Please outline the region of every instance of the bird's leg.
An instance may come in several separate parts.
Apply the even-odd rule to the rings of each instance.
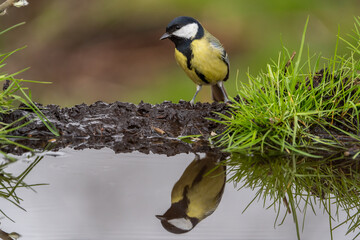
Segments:
[[[224,101],[225,103],[229,102],[229,100],[226,92],[224,88],[223,81],[219,81],[217,84],[220,88],[224,96]]]
[[[203,85],[197,85],[196,90],[196,92],[193,97],[191,101],[190,102],[191,105],[194,105],[195,99],[200,90],[201,90],[202,86]]]

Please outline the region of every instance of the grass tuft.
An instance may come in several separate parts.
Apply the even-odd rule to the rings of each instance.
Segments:
[[[341,147],[342,143],[337,140],[336,135],[345,135],[356,141],[360,140],[359,136],[360,76],[359,77],[360,63],[359,57],[360,51],[360,18],[356,18],[354,33],[352,37],[353,43],[338,36],[338,38],[333,57],[327,59],[317,55],[311,55],[308,48],[306,60],[302,59],[305,51],[305,39],[308,20],[305,25],[299,50],[296,57],[284,47],[276,60],[271,61],[261,73],[257,76],[248,75],[248,83],[239,82],[238,98],[232,100],[228,114],[219,114],[223,118],[217,122],[226,125],[226,129],[221,135],[214,138],[213,142],[231,152],[248,151],[254,151],[264,153],[268,151],[275,150],[286,153],[295,153],[310,157],[321,157],[316,154],[308,152],[308,148],[319,144],[331,147],[337,146]],[[349,46],[349,54],[345,56],[340,56],[336,53],[340,39]],[[321,134],[332,137],[328,139],[319,138]],[[317,135],[312,134],[317,131]]]
[[[1,151],[6,145],[12,144],[30,151],[33,150],[10,139],[19,138],[18,137],[11,136],[11,132],[23,127],[30,123],[35,119],[29,120],[27,115],[11,123],[3,123],[3,116],[10,113],[15,110],[24,108],[29,109],[37,115],[37,116],[43,123],[55,136],[59,136],[58,132],[51,122],[49,122],[45,115],[41,111],[34,103],[31,98],[31,90],[23,86],[23,83],[48,83],[21,79],[16,78],[17,75],[27,70],[27,68],[14,73],[8,74],[4,72],[5,63],[6,59],[24,48],[22,47],[7,53],[0,53],[0,86],[4,86],[0,94],[0,154],[7,155]],[[21,23],[0,32],[0,35],[16,27],[23,25],[25,23]]]

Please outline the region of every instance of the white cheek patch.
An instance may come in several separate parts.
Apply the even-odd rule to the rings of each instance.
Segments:
[[[191,39],[195,37],[198,31],[199,25],[195,23],[191,23],[184,26],[178,30],[172,33],[172,35],[174,35],[178,37],[184,38]]]
[[[176,227],[180,229],[189,231],[190,230],[194,227],[193,226],[190,220],[188,219],[182,218],[178,218],[176,219],[172,219],[168,221],[171,224]]]

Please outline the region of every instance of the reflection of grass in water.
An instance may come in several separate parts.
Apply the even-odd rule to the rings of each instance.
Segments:
[[[305,44],[306,23],[299,52],[293,61],[291,55],[285,47],[278,59],[267,65],[266,70],[255,77],[249,75],[249,84],[240,83],[240,87],[238,91],[239,101],[232,104],[228,115],[221,115],[224,120],[218,121],[228,127],[217,140],[218,145],[225,147],[229,151],[234,152],[249,149],[264,152],[269,149],[290,152],[294,152],[309,156],[312,155],[302,149],[310,146],[314,143],[322,143],[328,145],[342,145],[333,135],[335,132],[360,141],[359,134],[359,108],[360,96],[359,83],[360,77],[359,73],[360,59],[360,18],[355,18],[355,29],[353,39],[357,43],[351,43],[339,37],[340,39],[345,41],[350,50],[347,56],[337,55],[338,43],[336,45],[333,58],[325,59],[325,65],[320,65],[323,60],[320,55],[311,56],[308,49],[306,61],[303,63],[302,57]],[[333,138],[330,140],[322,139],[313,134],[314,127]],[[315,73],[320,69],[324,69],[323,72]]]
[[[38,156],[21,174],[17,176],[13,176],[13,174],[5,172],[5,168],[14,162],[14,160],[10,161],[11,160],[5,160],[5,162],[0,165],[0,197],[12,203],[23,210],[26,210],[19,205],[22,200],[16,193],[16,189],[25,187],[33,190],[34,185],[35,186],[46,185],[44,184],[33,184],[29,185],[24,182],[24,179],[35,166],[42,160],[43,156]],[[5,212],[0,209],[0,213],[12,221],[13,221]]]
[[[0,93],[0,152],[3,156],[4,160],[0,165],[0,197],[3,198],[12,203],[21,209],[25,210],[20,205],[21,199],[15,192],[18,187],[23,187],[32,189],[33,186],[44,185],[40,184],[27,185],[23,180],[27,175],[43,157],[39,156],[31,163],[27,169],[22,172],[19,176],[14,176],[4,170],[8,165],[17,160],[1,150],[7,145],[14,145],[25,149],[32,152],[33,150],[13,140],[21,138],[21,137],[11,135],[12,132],[25,126],[35,119],[29,120],[27,115],[20,118],[11,123],[4,123],[2,117],[11,112],[18,109],[28,109],[35,113],[37,116],[54,135],[58,136],[57,131],[31,99],[31,91],[21,85],[25,82],[32,83],[39,83],[39,82],[20,79],[14,77],[27,69],[25,69],[18,72],[10,74],[7,74],[3,72],[0,73],[0,85],[4,84],[4,87]],[[23,48],[20,48],[7,53],[0,53],[0,69],[2,72],[5,65],[5,60],[12,55]],[[25,24],[21,23],[0,32],[1,35],[16,27]],[[12,220],[4,211],[0,209],[0,213],[12,221]]]
[[[360,195],[360,162],[352,159],[346,159],[340,154],[327,157],[323,159],[313,159],[302,156],[295,155],[285,157],[280,155],[256,156],[252,156],[245,154],[235,154],[227,161],[228,171],[228,179],[243,188],[250,188],[256,191],[255,197],[248,205],[244,211],[256,200],[264,199],[264,207],[267,200],[271,202],[267,208],[274,208],[277,214],[274,225],[278,223],[282,224],[288,213],[292,214],[296,226],[298,239],[300,239],[300,228],[304,229],[305,218],[307,211],[311,210],[315,212],[315,205],[320,205],[329,216],[329,221],[332,237],[332,233],[339,225],[348,224],[348,233],[353,232],[357,233],[356,237],[360,235]],[[347,216],[340,224],[334,225],[340,211],[345,211]],[[284,217],[280,217],[281,210],[284,205],[286,210]],[[299,220],[299,213],[303,216],[302,224]],[[335,207],[335,212],[331,212],[331,206]]]

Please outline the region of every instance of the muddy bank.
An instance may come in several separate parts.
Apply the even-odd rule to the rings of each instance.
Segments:
[[[76,149],[109,147],[116,152],[129,152],[135,150],[146,153],[152,152],[161,154],[174,155],[180,153],[214,151],[205,140],[213,133],[221,133],[224,126],[206,119],[209,118],[220,119],[214,112],[226,113],[227,107],[224,103],[197,103],[193,106],[183,100],[177,104],[169,102],[153,105],[146,103],[135,104],[119,102],[109,104],[99,101],[90,105],[82,104],[69,108],[61,108],[56,105],[37,105],[58,130],[61,136],[52,144],[53,148],[57,149],[69,146]],[[31,136],[34,140],[22,140],[21,143],[35,149],[42,149],[51,142],[54,137],[41,121],[37,119],[35,114],[28,110],[17,110],[8,115],[1,116],[5,122],[11,122],[27,115],[26,120],[36,119],[28,125],[13,132],[12,135],[21,136]],[[181,141],[176,138],[180,136],[195,135],[200,135],[204,137],[192,144]],[[16,152],[22,149],[13,149],[10,145],[7,151]]]
[[[15,136],[28,136],[32,139],[16,141],[36,150],[51,149],[55,150],[67,147],[77,149],[94,148],[98,149],[106,147],[110,148],[117,152],[124,152],[139,151],[145,153],[165,154],[169,156],[181,153],[219,151],[221,150],[209,145],[207,140],[210,135],[219,134],[224,130],[225,126],[207,119],[221,119],[215,112],[226,114],[228,107],[225,103],[197,103],[193,106],[183,100],[177,104],[169,102],[153,105],[146,103],[135,104],[119,102],[109,103],[99,101],[90,105],[82,104],[69,108],[62,108],[56,105],[37,105],[49,120],[59,131],[60,137],[56,138],[30,110],[17,110],[8,115],[0,116],[8,124],[26,115],[26,121],[34,120],[29,124],[11,133]],[[325,139],[331,139],[336,138],[345,148],[342,152],[349,156],[356,154],[360,149],[358,145],[353,143],[351,138],[341,134],[341,131],[327,130],[315,126],[310,130],[313,134]],[[190,135],[202,135],[195,142],[185,142],[178,139],[179,136],[187,136]],[[11,146],[2,146],[3,151],[20,154],[25,150]],[[325,155],[330,153],[324,152]]]

